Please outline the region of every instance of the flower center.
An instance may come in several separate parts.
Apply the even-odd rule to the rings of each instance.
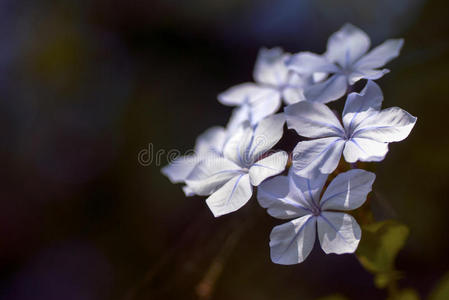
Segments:
[[[353,70],[349,67],[344,67],[341,71],[342,74],[346,76],[348,76],[353,73]]]
[[[346,128],[346,126],[345,125],[344,132],[344,137],[343,135],[344,140],[348,141],[352,138],[353,132],[353,130],[354,132],[353,127],[351,123],[348,127],[350,128]]]
[[[312,208],[312,214],[315,216],[319,216],[321,213],[321,209],[319,207],[315,206]]]

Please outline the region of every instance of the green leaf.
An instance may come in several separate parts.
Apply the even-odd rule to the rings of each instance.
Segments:
[[[399,272],[393,271],[386,272],[388,271],[384,272],[382,272],[375,274],[374,282],[376,287],[380,288],[384,288],[388,286],[389,284],[390,283],[395,281],[401,278],[401,274]]]
[[[386,300],[420,300],[420,298],[416,291],[415,291],[412,289],[406,289],[399,291],[394,297],[390,297]]]
[[[449,299],[449,274],[448,272],[438,284],[437,286],[432,292],[429,298],[429,300],[444,300]]]
[[[373,223],[362,227],[362,238],[358,248],[356,254],[363,267],[375,275],[375,283],[377,287],[382,288],[386,287],[391,281],[399,278],[400,274],[395,271],[394,264],[395,259],[399,251],[404,245],[409,233],[409,229],[404,225],[398,222],[391,220]]]

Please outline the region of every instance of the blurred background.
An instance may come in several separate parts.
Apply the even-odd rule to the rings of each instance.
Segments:
[[[216,94],[235,84],[252,80],[252,69],[259,47],[280,46],[291,52],[306,50],[324,53],[327,37],[348,21],[364,29],[376,45],[388,38],[404,37],[405,45],[400,56],[387,66],[393,71],[378,81],[385,94],[384,106],[399,106],[419,117],[417,125],[407,140],[393,145],[384,162],[377,165],[376,191],[380,196],[372,205],[379,219],[394,218],[410,226],[411,234],[397,261],[397,269],[404,271],[400,286],[414,288],[425,298],[449,267],[449,146],[447,113],[449,109],[449,3],[442,0],[353,1],[349,0],[292,0],[262,1],[248,0],[52,1],[0,0],[0,122],[4,137],[0,139],[0,300],[110,299],[312,299],[338,292],[352,299],[385,299],[386,292],[375,288],[371,275],[362,268],[354,255],[326,255],[316,246],[310,257],[300,265],[286,267],[270,263],[268,242],[270,229],[283,221],[272,219],[253,200],[237,213],[214,219],[201,197],[186,198],[179,186],[172,185],[160,172],[170,149],[189,150],[197,135],[212,125],[225,125],[231,109],[216,102]],[[161,162],[148,159],[144,166],[138,162],[138,154],[145,149],[156,152],[162,150]]]

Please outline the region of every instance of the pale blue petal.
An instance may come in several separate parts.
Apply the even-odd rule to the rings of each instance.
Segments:
[[[351,73],[348,76],[348,80],[350,85],[352,85],[358,81],[362,79],[372,80],[376,80],[382,77],[386,74],[390,72],[388,69],[375,70],[365,69],[358,69],[360,70],[355,70]]]
[[[248,174],[241,174],[236,176],[231,179],[225,184],[206,199],[206,203],[213,214],[216,217],[230,213],[236,211],[249,201],[252,195],[252,187],[250,183],[249,176]]]
[[[188,186],[186,185],[182,187],[182,189],[186,197],[191,197],[195,195],[195,192]]]
[[[322,138],[314,140],[299,142],[293,151],[292,161],[294,170],[295,173],[301,176],[311,178],[319,176],[321,173],[326,174],[332,173],[337,167],[340,160],[345,142],[344,140],[338,137],[330,137],[328,138]]]
[[[285,107],[285,115],[288,128],[293,129],[300,135],[305,137],[314,138],[339,136],[344,137],[344,130],[340,122],[333,112],[324,104],[306,101],[302,102],[296,103]]]
[[[314,82],[312,76],[302,76],[298,74],[291,72],[287,83],[282,90],[282,97],[284,101],[287,105],[295,103],[306,100],[304,94],[304,88],[311,86]]]
[[[277,47],[271,49],[263,48],[259,51],[254,70],[253,76],[256,82],[260,83],[274,86],[278,86],[282,85],[287,81],[289,72],[284,62],[290,55],[283,52],[282,48]]]
[[[341,173],[335,177],[329,185],[321,198],[320,205],[322,210],[353,210],[359,208],[366,200],[368,194],[372,189],[372,185],[376,177],[374,173],[359,169],[355,169],[342,173]]]
[[[248,123],[252,126],[253,126],[257,123],[254,123],[252,113],[251,106],[248,104],[242,104],[244,105],[234,108],[227,124],[226,129],[228,136],[230,136],[235,133],[240,126],[245,122],[250,122]]]
[[[301,52],[292,56],[286,60],[286,64],[289,69],[297,73],[304,75],[312,75],[315,73],[335,73],[339,71],[339,68],[325,57],[320,55],[309,52]]]
[[[328,174],[318,173],[313,177],[304,177],[296,174],[294,168],[290,168],[289,173],[291,180],[291,184],[295,186],[299,196],[303,197],[305,201],[309,204],[308,207],[317,209],[319,206],[319,202],[322,190],[328,178]]]
[[[249,161],[255,161],[261,158],[262,155],[273,147],[282,138],[283,134],[283,130],[285,121],[285,117],[283,113],[279,113],[265,118],[261,120],[255,129],[254,132],[249,149],[248,154]]]
[[[252,104],[259,101],[263,101],[267,98],[271,99],[276,96],[277,90],[270,87],[266,87],[251,83],[244,83],[230,88],[224,92],[218,95],[219,102],[225,105],[232,106],[239,106],[248,103]]]
[[[304,261],[310,253],[314,245],[316,237],[316,218],[311,215],[306,215],[304,216],[281,225],[274,227],[270,235],[270,255],[273,262],[277,264],[290,265],[300,263]]]
[[[241,168],[236,164],[226,158],[218,157],[213,158],[209,158],[198,164],[190,174],[186,180],[186,184],[198,195],[209,195],[221,187],[232,178],[242,173]]]
[[[405,139],[409,134],[415,125],[417,118],[405,111],[397,107],[394,107],[385,109],[372,116],[361,121],[356,127],[352,136],[354,138],[365,138],[380,142],[396,142]]]
[[[273,98],[264,98],[263,101],[259,101],[254,103],[245,103],[238,107],[234,109],[229,120],[226,128],[227,132],[227,135],[231,135],[237,130],[240,125],[246,121],[248,121],[252,127],[256,126],[261,120],[275,113],[280,108],[281,102],[281,96],[280,92],[273,93]],[[293,94],[291,97],[295,97]],[[291,90],[289,87],[288,90]],[[284,91],[288,89],[286,88]]]
[[[374,112],[379,111],[381,107],[383,99],[383,95],[381,89],[376,83],[372,81],[368,81],[363,90],[359,93],[350,93],[347,98],[342,115],[344,127],[345,127],[347,132],[351,132],[351,130],[357,126],[362,121]]]
[[[312,213],[313,208],[310,202],[305,198],[306,196],[303,191],[299,190],[293,181],[293,177],[289,176],[279,176],[266,180],[258,187],[257,194],[258,201],[261,206],[267,209],[268,214],[276,218],[283,219],[290,219],[300,217]]]
[[[251,113],[252,116],[251,123],[254,126],[262,120],[267,117],[277,112],[281,106],[282,102],[281,101],[281,92],[276,89],[272,89],[270,93],[268,93],[265,97],[261,98],[257,101],[250,103]]]
[[[241,124],[229,138],[225,145],[223,153],[226,158],[232,161],[241,167],[245,167],[249,165],[253,162],[249,157],[250,147],[253,140],[253,129],[248,121]]]
[[[305,89],[304,93],[306,100],[315,102],[326,103],[336,100],[342,97],[346,92],[348,85],[348,80],[346,76],[339,74],[334,74],[324,81],[313,85]]]
[[[367,52],[370,46],[370,40],[367,34],[360,29],[351,24],[345,24],[340,30],[331,35],[329,39],[328,38],[327,49],[325,55],[330,61],[338,63],[340,66],[344,67],[349,66],[364,54]]]
[[[398,56],[403,45],[404,41],[403,39],[391,39],[386,41],[382,44],[376,47],[357,61],[354,66],[354,69],[361,70],[365,70],[376,69],[382,67],[387,63]]]
[[[198,156],[194,155],[190,155],[188,156],[183,156],[178,158],[171,162],[166,166],[161,169],[162,173],[169,178],[172,183],[177,183],[184,182],[195,167],[201,160]]]
[[[223,147],[226,140],[227,134],[225,128],[219,126],[215,126],[208,129],[197,138],[195,146],[195,151],[198,156],[208,155],[208,152],[213,152],[218,155],[221,155],[223,151]]]
[[[335,254],[354,253],[358,246],[361,236],[361,231],[360,227],[354,218],[348,214],[337,212],[329,212],[325,211],[317,219],[317,226],[319,239],[321,247],[326,254],[335,253]]]
[[[346,144],[343,152],[345,159],[348,163],[353,163],[357,161],[376,162],[383,160],[388,151],[388,143],[380,142],[371,139],[363,138],[351,138]]]
[[[249,172],[251,184],[254,186],[258,186],[262,182],[269,177],[276,175],[284,171],[288,158],[288,154],[284,151],[279,151],[264,158],[256,162],[250,167]]]
[[[304,90],[303,88],[295,87],[289,87],[282,90],[282,97],[284,101],[285,104],[288,105],[303,101],[307,101],[304,95]]]

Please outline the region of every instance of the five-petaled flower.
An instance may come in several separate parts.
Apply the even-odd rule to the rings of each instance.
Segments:
[[[341,211],[353,210],[361,206],[365,201],[375,179],[375,174],[359,169],[354,169],[338,175],[329,185],[326,190],[320,198],[323,187],[327,179],[327,175],[321,175],[313,179],[300,177],[290,171],[288,176],[278,176],[268,180],[259,186],[257,195],[260,205],[267,209],[268,214],[276,218],[293,220],[273,228],[270,237],[271,258],[274,263],[287,265],[299,263],[305,260],[311,251],[316,239],[316,231],[322,248],[326,254],[333,253],[339,254],[352,253],[356,250],[361,237],[361,229],[355,219],[350,215]]]
[[[298,175],[315,177],[321,173],[330,174],[337,168],[342,152],[346,161],[352,163],[359,161],[382,161],[388,151],[388,143],[400,141],[408,136],[416,121],[416,117],[397,107],[380,110],[383,99],[382,92],[377,84],[369,80],[361,93],[352,93],[348,95],[342,115],[343,126],[336,116],[325,104],[314,102],[305,101],[293,104],[285,108],[286,121],[289,128],[296,130],[299,135],[313,139],[299,142],[293,152],[292,159],[293,167]]]
[[[361,79],[366,79],[373,80],[378,79],[388,72],[388,69],[379,69],[391,60],[398,56],[403,44],[403,39],[391,39],[378,46],[367,53],[370,47],[370,39],[367,34],[358,28],[350,24],[345,24],[340,30],[331,35],[327,44],[327,50],[323,55],[319,55],[308,52],[301,52],[291,57],[287,62],[288,67],[299,74],[307,76],[313,74],[332,74],[326,80],[306,88],[304,92],[305,98],[309,101],[314,101],[324,103],[335,100],[343,96],[346,92],[348,87]]]
[[[223,156],[210,157],[197,165],[186,180],[187,185],[198,195],[210,195],[206,202],[215,217],[239,210],[252,196],[252,186],[257,186],[268,177],[276,175],[284,171],[288,158],[286,151],[280,151],[266,156],[268,151],[280,140],[283,134],[283,127],[285,120],[283,114],[277,114],[264,119],[254,128],[248,122],[244,122],[224,146]]]

